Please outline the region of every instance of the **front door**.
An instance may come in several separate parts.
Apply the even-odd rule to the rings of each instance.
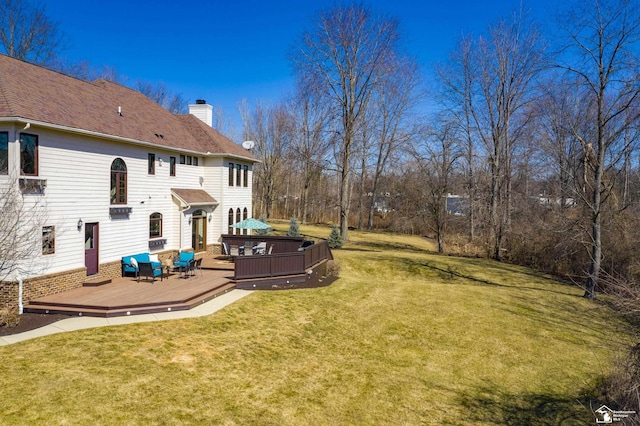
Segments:
[[[207,221],[207,213],[203,210],[198,210],[193,213],[192,218],[192,248],[197,252],[206,250],[206,235],[207,231],[206,227]]]
[[[85,243],[85,257],[86,275],[93,275],[98,273],[98,223],[87,223],[85,226],[85,235],[84,239]]]

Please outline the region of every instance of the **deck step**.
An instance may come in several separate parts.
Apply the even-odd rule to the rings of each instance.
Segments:
[[[81,284],[85,287],[93,287],[100,286],[106,284],[112,283],[112,279],[108,278],[94,278],[96,279],[92,279],[85,281]]]
[[[25,312],[36,313],[63,314],[73,316],[108,317],[112,317],[145,314],[187,310],[213,299],[234,289],[236,285],[231,282],[227,282],[206,292],[198,294],[186,299],[166,303],[150,304],[144,304],[125,306],[120,306],[102,307],[87,305],[76,305],[64,303],[49,303],[36,301],[32,301],[24,307]]]

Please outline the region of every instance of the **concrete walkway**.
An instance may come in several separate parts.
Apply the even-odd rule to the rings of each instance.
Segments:
[[[108,318],[90,317],[86,316],[80,317],[72,317],[58,321],[40,328],[17,334],[5,336],[0,336],[0,346],[4,346],[40,337],[58,333],[100,327],[135,323],[199,317],[209,315],[242,298],[252,293],[252,291],[242,290],[235,289],[189,310],[127,316],[121,316]]]

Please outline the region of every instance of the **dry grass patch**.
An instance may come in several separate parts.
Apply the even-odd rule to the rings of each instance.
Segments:
[[[340,279],[329,287],[255,293],[209,317],[96,329],[62,334],[1,348],[0,385],[5,389],[0,414],[4,424],[232,424],[297,425],[320,424],[544,424],[593,422],[588,406],[592,386],[609,367],[616,344],[628,338],[608,311],[581,298],[581,291],[525,269],[483,260],[438,256],[430,252],[430,243],[422,238],[353,232],[349,245],[333,252],[341,267]],[[330,228],[301,226],[303,234],[327,236]]]

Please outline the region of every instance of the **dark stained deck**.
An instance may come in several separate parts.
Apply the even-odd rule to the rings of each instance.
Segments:
[[[59,313],[77,316],[87,316],[108,317],[186,310],[210,300],[235,288],[233,280],[233,264],[204,261],[201,275],[183,278],[176,272],[162,280],[158,278],[153,283],[149,280],[142,279],[138,282],[135,278],[129,277],[118,278],[106,283],[89,282],[83,287],[33,300],[25,306],[25,312],[44,313]]]

